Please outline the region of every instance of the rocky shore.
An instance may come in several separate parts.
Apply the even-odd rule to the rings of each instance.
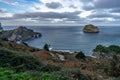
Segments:
[[[16,42],[19,41],[23,41],[32,39],[37,38],[42,36],[41,33],[35,32],[34,31],[23,26],[21,26],[17,28],[16,29],[3,31],[1,33],[1,38],[3,39],[7,39],[7,40]]]

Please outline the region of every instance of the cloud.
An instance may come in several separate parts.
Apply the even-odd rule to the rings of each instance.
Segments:
[[[0,0],[0,2],[2,2],[9,5],[14,5],[12,6],[16,5],[20,5],[19,4],[17,1],[13,0]]]
[[[80,11],[76,11],[74,12],[65,12],[61,13],[53,12],[38,12],[30,13],[16,14],[13,15],[14,18],[34,18],[47,19],[66,19],[70,20],[75,19],[79,19],[79,16],[78,16],[80,13]]]
[[[100,11],[93,11],[92,14],[91,14],[87,17],[89,19],[89,21],[94,21],[94,22],[97,22],[98,21],[102,23],[105,23],[105,22],[114,22],[117,21],[118,19],[120,19],[120,14],[115,14],[115,13],[112,13],[107,11],[102,11],[101,9]],[[102,12],[101,11],[102,11]]]
[[[52,3],[47,3],[45,4],[48,8],[55,9],[62,7],[62,6],[63,5],[58,2],[50,2]]]
[[[98,14],[100,13],[95,13],[90,15],[87,17],[92,18],[106,18],[114,16],[112,14],[104,13]]]
[[[0,9],[0,13],[5,13],[6,11],[2,9]]]
[[[113,8],[115,9],[111,9],[110,12],[115,13],[120,13],[120,8]]]
[[[73,9],[78,8],[76,6],[72,5],[68,6],[71,8],[75,8]]]
[[[42,24],[51,23],[55,24],[58,23],[70,23],[74,24],[78,23],[82,24],[89,23],[101,23],[103,24],[107,22],[115,23],[119,21],[120,15],[120,0],[0,0],[0,21],[3,21],[7,23],[11,23],[12,25],[12,21],[18,23],[29,23],[30,21],[30,24],[34,23],[38,23]],[[4,9],[5,7],[5,11]]]
[[[94,2],[95,8],[103,8],[107,9],[112,8],[120,8],[120,0],[103,0],[105,1],[99,0],[95,0]]]
[[[81,0],[83,3],[84,4],[82,8],[85,10],[90,10],[103,9],[107,9],[105,10],[116,8],[120,8],[120,0],[103,0],[105,1],[101,0]]]
[[[30,13],[32,12],[20,13],[16,13],[11,16],[12,17],[8,16],[4,17],[0,17],[0,19],[4,24],[5,22],[9,25],[14,24],[15,21],[17,25],[18,23],[20,26],[20,22],[22,24],[58,24],[56,23],[62,24],[60,23],[65,24],[69,24],[73,23],[71,24],[75,23],[74,24],[82,20],[81,19],[79,16],[79,14],[82,12],[78,11],[74,11],[76,12],[64,12],[60,13],[54,12],[34,12]]]

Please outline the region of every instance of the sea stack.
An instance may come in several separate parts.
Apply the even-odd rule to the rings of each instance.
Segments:
[[[89,25],[85,25],[84,29],[83,27],[83,32],[88,33],[99,33],[99,28],[91,24],[87,24]]]

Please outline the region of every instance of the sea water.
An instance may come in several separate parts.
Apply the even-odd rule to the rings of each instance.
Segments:
[[[71,51],[71,52],[78,51],[83,51],[85,54],[90,55],[91,55],[93,50],[96,46],[96,45],[101,44],[105,46],[114,45],[112,44],[116,45],[120,45],[120,26],[99,26],[100,32],[98,33],[83,33],[82,31],[83,27],[81,26],[25,26],[28,28],[33,29],[33,30],[41,33],[43,37],[27,41],[26,42],[31,46],[39,48],[43,48],[44,44],[46,44],[46,43],[50,45],[53,51],[54,50]],[[4,26],[4,28],[5,30],[12,29],[16,28],[16,26]]]

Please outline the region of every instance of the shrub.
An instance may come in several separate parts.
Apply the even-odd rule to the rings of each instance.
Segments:
[[[109,72],[111,76],[118,77],[120,76],[120,57],[119,57],[115,55],[113,55],[113,59],[111,61],[110,72]]]
[[[13,69],[17,72],[19,72],[29,70],[40,70],[40,67],[43,66],[43,63],[38,60],[34,55],[32,55],[25,53],[20,53],[19,51],[19,53],[9,50],[5,48],[0,48],[0,66],[4,67],[8,67]]]
[[[29,46],[26,42],[22,42],[22,44],[26,45],[24,46]]]
[[[8,40],[7,38],[1,38],[1,40],[5,41],[9,41]]]
[[[61,67],[56,66],[48,64],[49,65],[46,65],[42,67],[41,66],[41,71],[45,72],[49,72],[60,71],[61,69]]]
[[[114,45],[110,45],[108,48],[109,50],[116,53],[120,53],[120,46]]]
[[[106,53],[108,52],[108,50],[105,46],[101,45],[97,45],[95,49],[92,51],[97,52],[101,52],[99,53],[103,52]]]
[[[13,71],[9,69],[7,69],[0,67],[0,80],[35,80],[34,77],[30,76],[27,72],[21,73],[16,73]]]
[[[65,69],[61,70],[61,74],[68,76],[69,76],[70,79],[68,80],[89,80],[88,77],[82,74],[81,74],[80,70],[75,68],[76,69]]]
[[[44,50],[49,51],[49,45],[47,44],[45,44],[43,48]]]
[[[13,71],[12,70],[0,67],[0,80],[70,80],[68,77],[60,74],[49,73],[45,72],[46,73],[41,73],[41,75],[37,76],[34,76],[30,74],[27,72],[16,73]],[[40,74],[40,73],[39,73],[39,74]]]
[[[81,51],[77,53],[75,57],[78,59],[83,59],[84,61],[86,57],[82,51]]]

